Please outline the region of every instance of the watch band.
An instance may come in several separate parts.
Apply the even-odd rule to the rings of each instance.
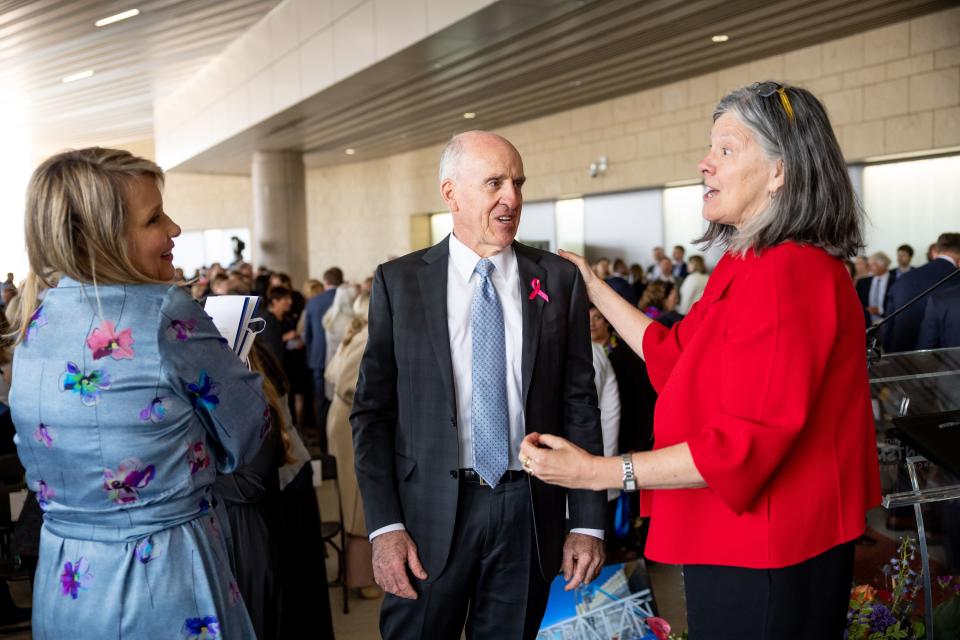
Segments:
[[[623,475],[623,490],[627,492],[633,492],[637,490],[637,485],[631,453],[626,453],[621,456]]]

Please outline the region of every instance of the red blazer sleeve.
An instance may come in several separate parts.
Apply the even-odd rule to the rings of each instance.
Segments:
[[[657,322],[653,322],[645,331],[642,342],[643,346],[643,354],[649,378],[656,391],[660,393],[682,353],[685,345],[699,329],[705,310],[709,309],[709,305],[699,301],[690,308],[688,315],[670,329]]]
[[[723,341],[719,362],[701,362],[703,384],[712,385],[719,396],[719,411],[687,440],[694,462],[707,484],[737,515],[747,510],[786,455],[807,421],[837,334],[837,306],[833,277],[827,268],[811,269],[802,250],[775,248],[749,261],[725,301],[727,321],[722,334],[710,338]]]

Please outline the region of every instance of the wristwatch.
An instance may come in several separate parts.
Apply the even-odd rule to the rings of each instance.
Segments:
[[[623,490],[627,492],[633,492],[637,490],[637,485],[631,453],[626,453],[622,455],[623,483]]]

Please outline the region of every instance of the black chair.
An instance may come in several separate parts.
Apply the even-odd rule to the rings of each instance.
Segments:
[[[346,544],[346,537],[338,480],[337,461],[334,456],[314,450],[312,457],[321,463],[321,477],[323,482],[334,482],[338,517],[335,521],[323,519],[323,515],[321,511],[321,537],[324,543],[329,545],[336,552],[338,561],[337,579],[328,586],[338,586],[342,588],[344,614],[349,614],[349,590],[346,578],[346,560],[345,556]]]

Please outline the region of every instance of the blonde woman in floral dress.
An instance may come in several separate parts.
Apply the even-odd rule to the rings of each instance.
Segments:
[[[268,427],[260,377],[248,371],[224,344],[212,322],[186,292],[169,284],[173,278],[172,249],[180,228],[164,213],[160,191],[163,174],[155,164],[122,151],[95,148],[68,152],[49,158],[33,173],[28,192],[26,235],[31,271],[24,289],[11,399],[18,451],[45,515],[34,589],[33,632],[37,639],[168,638],[254,638],[254,633],[228,561],[223,513],[210,492],[217,470],[229,471],[253,458]],[[40,282],[60,278],[38,307],[36,293]]]

